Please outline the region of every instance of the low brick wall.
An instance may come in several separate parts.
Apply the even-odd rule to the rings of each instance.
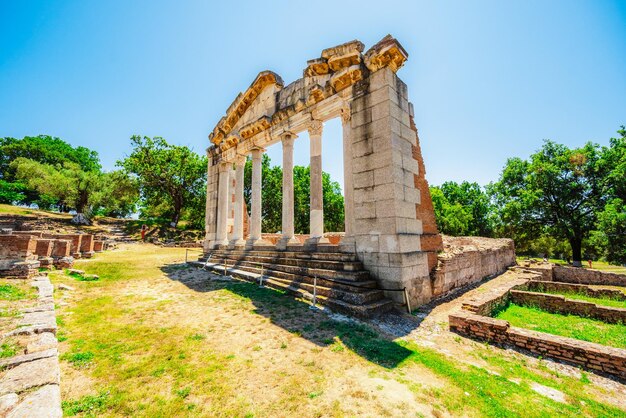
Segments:
[[[504,273],[507,268],[516,264],[514,244],[511,239],[493,239],[473,237],[450,237],[444,236],[445,251],[438,256],[438,264],[433,276],[432,291],[433,296],[440,296],[456,288],[481,281],[482,279]]]
[[[449,319],[451,331],[473,338],[501,345],[518,347],[539,355],[555,359],[596,371],[607,373],[617,377],[622,380],[626,380],[626,350],[554,335],[512,327],[507,321],[481,316],[465,311],[450,314]]]
[[[81,245],[83,234],[48,234],[44,233],[42,238],[47,238],[68,240],[71,242],[70,255],[78,259],[80,256]]]
[[[562,296],[558,295],[517,290],[510,290],[510,300],[517,305],[528,306],[533,306],[551,313],[557,313],[567,315],[571,314],[596,319],[608,323],[626,323],[626,309],[598,305],[590,302],[568,299]]]
[[[50,257],[52,253],[53,245],[53,240],[47,239],[37,239],[36,242],[36,255],[40,257]]]
[[[37,243],[35,238],[27,235],[22,235],[2,234],[0,237],[0,272],[3,276],[12,277],[30,277],[40,267],[37,261],[36,248]]]
[[[593,288],[588,285],[567,283],[548,281],[529,281],[523,290],[527,290],[537,292],[549,292],[572,293],[580,294],[592,297],[605,298],[609,298],[617,300],[626,300],[626,293],[619,290],[603,288]]]
[[[553,280],[558,282],[599,285],[626,286],[626,275],[604,272],[582,268],[568,267],[555,265],[553,268]]]

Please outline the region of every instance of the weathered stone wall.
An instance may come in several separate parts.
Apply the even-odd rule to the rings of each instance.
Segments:
[[[548,312],[569,315],[569,314],[596,319],[608,323],[626,323],[626,309],[604,306],[585,301],[568,299],[563,296],[557,295],[517,290],[510,290],[510,300],[519,305],[536,307]]]
[[[400,289],[406,287],[413,306],[428,302],[432,297],[427,253],[422,251],[420,238],[423,231],[422,220],[417,218],[416,206],[421,204],[421,192],[415,185],[415,177],[420,175],[418,162],[413,156],[413,151],[417,144],[417,135],[411,126],[407,87],[390,68],[384,68],[370,75],[369,79],[358,83],[352,88],[363,93],[351,103],[350,136],[352,147],[354,218],[354,233],[357,254],[365,266],[384,288]],[[387,295],[400,303],[403,296],[398,291]]]
[[[626,275],[624,275],[581,268],[568,267],[555,265],[553,268],[553,280],[561,282],[597,285],[626,286]]]
[[[443,236],[444,252],[438,255],[438,265],[433,276],[433,296],[442,295],[456,288],[480,281],[485,278],[503,273],[509,267],[516,264],[514,244],[511,239],[493,239],[478,237],[453,237]]]
[[[512,327],[507,321],[481,316],[465,311],[450,314],[449,318],[451,330],[460,334],[484,341],[506,346],[515,346],[539,355],[582,366],[589,369],[610,374],[624,380],[626,379],[626,350],[554,335]]]
[[[37,259],[36,252],[37,241],[33,237],[26,235],[0,235],[0,260],[17,260],[24,261]]]

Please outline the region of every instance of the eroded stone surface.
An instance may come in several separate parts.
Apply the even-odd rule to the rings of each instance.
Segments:
[[[19,399],[18,395],[15,393],[11,393],[0,396],[0,416],[6,416],[14,407],[18,403]]]
[[[51,384],[60,384],[60,371],[58,362],[58,358],[55,356],[24,363],[10,369],[4,373],[0,379],[0,394],[18,393],[31,388]]]
[[[55,418],[62,417],[61,400],[59,385],[47,385],[38,389],[34,392],[26,396],[9,414],[6,418]]]
[[[55,348],[29,354],[15,356],[10,358],[0,360],[0,367],[4,367],[11,368],[15,367],[23,363],[34,361],[40,359],[51,357],[56,357],[58,354],[58,350]]]
[[[27,345],[26,350],[27,354],[44,351],[51,349],[56,349],[58,346],[58,342],[54,334],[49,332],[45,332],[35,336]]]

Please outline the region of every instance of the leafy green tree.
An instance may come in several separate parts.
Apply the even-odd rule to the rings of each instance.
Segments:
[[[0,179],[0,203],[9,204],[20,203],[24,200],[26,196],[25,192],[27,188],[21,183],[15,182],[8,182],[4,180]]]
[[[55,166],[20,157],[11,163],[10,167],[15,173],[17,179],[42,195],[48,196],[55,200],[56,205],[63,211],[74,209],[79,213],[84,213],[95,204],[93,198],[102,186],[102,174],[98,171],[83,171],[77,163],[66,162],[61,166]]]
[[[198,204],[197,196],[202,195],[206,186],[206,172],[207,160],[205,156],[200,156],[185,146],[179,146],[168,144],[162,137],[132,136],[131,141],[133,149],[130,155],[117,163],[137,178],[140,189],[144,207],[152,214],[170,218],[170,226],[176,227],[185,208],[192,204]],[[197,210],[204,214],[204,205]]]
[[[439,186],[434,186],[430,188],[436,218],[439,230],[443,233],[448,235],[493,236],[494,225],[493,214],[494,207],[491,202],[490,197],[484,189],[476,183],[465,182],[459,183],[448,181]]]
[[[613,263],[626,264],[626,205],[622,199],[615,198],[605,206],[604,210],[598,215],[599,219],[599,229],[598,234],[601,236],[597,239],[602,243],[598,247],[602,246],[606,249],[605,254],[606,260]]]
[[[27,136],[21,139],[17,139],[9,137],[0,138],[0,175],[5,179],[13,180],[15,170],[11,168],[11,162],[19,158],[26,158],[44,164],[53,166],[62,165],[68,162],[76,163],[84,171],[97,171],[102,170],[97,152],[81,146],[75,147],[58,138],[47,135],[40,135],[35,137],[31,137]]]
[[[115,170],[115,171],[104,173],[102,177],[102,185],[94,199],[98,208],[97,212],[101,215],[113,217],[127,217],[136,211],[139,198],[139,185],[137,179],[131,176],[123,170]]]
[[[262,230],[269,233],[278,232],[282,230],[282,168],[278,166],[271,166],[271,159],[264,153],[262,161]],[[308,234],[310,230],[310,172],[308,167],[294,166],[294,231],[299,234]],[[339,232],[344,230],[344,201],[339,184],[331,179],[329,174],[324,172],[322,176],[324,219],[325,231]],[[251,209],[251,192],[252,160],[247,160],[244,175],[244,197],[247,207]]]
[[[531,235],[537,237],[546,232],[555,237],[566,239],[570,244],[575,265],[581,265],[583,241],[594,228],[598,212],[603,208],[606,198],[602,192],[604,176],[598,166],[601,154],[599,146],[591,143],[575,150],[547,140],[541,149],[535,153],[527,160],[513,158],[508,160],[499,180],[491,189],[501,209],[500,213],[503,223],[517,230],[532,231]]]
[[[459,203],[451,203],[447,198],[441,188],[437,187],[431,187],[430,189],[437,225],[440,232],[448,235],[457,236],[468,235],[473,221],[473,216],[469,209],[464,207]]]

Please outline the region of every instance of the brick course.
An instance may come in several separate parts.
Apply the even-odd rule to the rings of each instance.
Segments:
[[[507,321],[481,316],[465,311],[450,314],[449,318],[451,331],[470,337],[500,345],[518,347],[539,355],[582,366],[588,369],[609,374],[617,377],[622,380],[626,380],[626,350],[554,335],[512,327]]]

